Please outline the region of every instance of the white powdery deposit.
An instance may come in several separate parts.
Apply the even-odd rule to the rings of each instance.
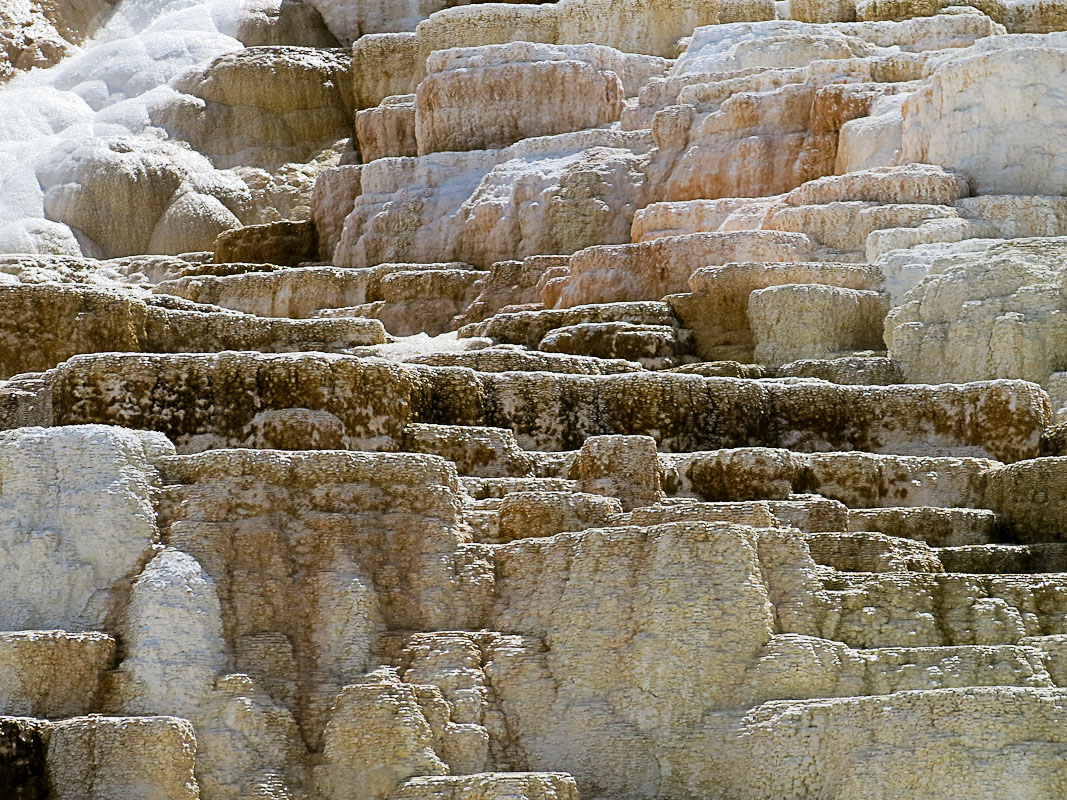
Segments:
[[[80,176],[75,167],[85,167],[72,154],[108,150],[126,155],[121,167],[106,161],[97,164],[98,179],[105,183],[151,171],[139,153],[163,149],[177,152],[178,145],[163,145],[164,131],[149,126],[147,110],[151,95],[185,70],[243,46],[235,37],[244,4],[215,0],[127,0],[83,50],[55,67],[17,77],[0,91],[0,252],[27,252],[99,255],[99,247],[84,232],[49,217],[45,210],[49,195],[69,194]],[[213,176],[210,162],[186,150],[183,159],[192,162],[199,179],[170,187],[174,201],[183,200],[190,221],[219,213],[214,192],[203,185],[203,181],[229,183],[228,191],[234,191],[233,180]]]
[[[113,604],[113,594],[141,571],[159,537],[151,497],[156,476],[150,463],[151,453],[172,448],[162,436],[91,425],[60,428],[23,428],[0,434],[0,585],[20,588],[20,592],[0,599],[0,629],[59,628],[71,630],[99,630]]]

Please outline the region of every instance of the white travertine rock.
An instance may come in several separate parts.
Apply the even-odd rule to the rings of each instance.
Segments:
[[[17,52],[0,76],[71,53],[58,67],[12,78],[0,94],[0,249],[26,251],[0,259],[0,715],[0,734],[0,796],[70,800],[849,800],[1060,797],[1067,794],[1067,456],[1067,330],[1061,330],[1067,214],[1060,122],[1067,33],[1064,0],[967,0],[982,8],[925,0],[240,0],[122,0],[96,36],[98,0],[0,0],[0,54]]]
[[[817,205],[847,201],[863,201],[881,204],[911,204],[952,205],[969,194],[967,183],[958,176],[939,167],[926,164],[909,164],[901,167],[877,168],[823,178],[807,183],[788,193],[784,200],[791,206]]]
[[[174,92],[149,109],[153,123],[167,130],[174,138],[188,142],[194,150],[209,157],[216,167],[252,166],[276,167],[287,162],[306,162],[317,151],[351,136],[353,106],[349,60],[335,51],[294,47],[250,47],[216,58],[204,68],[192,70],[171,81]]]
[[[417,36],[413,31],[393,34],[367,34],[354,41],[352,48],[353,98],[356,109],[366,109],[376,107],[387,97],[414,94],[422,75],[425,58],[419,59]]]
[[[1040,796],[1054,796],[1063,789],[1067,778],[1058,764],[1063,749],[1054,733],[1062,714],[1063,692],[1059,689],[999,688],[957,688],[867,697],[765,703],[743,717],[725,715],[709,725],[708,744],[725,735],[737,744],[722,749],[715,780],[698,783],[710,798],[778,798],[797,791],[826,798],[875,798],[863,766],[877,760],[879,785],[907,785],[915,774],[938,775],[944,778],[922,788],[922,797],[937,800],[966,795],[1007,792],[1020,781]],[[786,759],[805,759],[810,766],[800,780],[780,768],[772,753]],[[999,740],[991,745],[984,732],[993,719]],[[1023,765],[1018,764],[1015,754],[1025,750],[1028,754]],[[697,776],[677,775],[683,786]],[[679,769],[685,759],[671,762]]]
[[[695,496],[716,502],[751,500],[778,500],[779,506],[802,489],[845,504],[853,509],[892,508],[899,505],[974,508],[985,504],[984,494],[989,471],[997,466],[996,462],[982,459],[821,452],[806,454],[766,448],[739,448],[690,454],[681,457],[675,467],[683,487]],[[952,529],[944,533],[945,523],[931,524],[928,515],[919,515],[909,524],[896,517],[887,522],[875,523],[871,529],[904,536],[924,524],[932,531],[933,543],[959,534]],[[834,514],[831,526],[821,530],[831,530],[848,525]],[[986,519],[986,538],[992,534],[992,520]],[[775,516],[782,513],[775,507]]]
[[[677,321],[667,304],[658,302],[634,302],[577,306],[569,309],[518,309],[502,312],[481,323],[470,325],[459,332],[463,337],[478,336],[486,337],[504,345],[517,345],[534,348],[555,330],[587,324],[620,323],[661,328],[677,328]]]
[[[420,23],[413,33],[367,35],[356,41],[353,48],[356,104],[361,108],[373,106],[389,95],[412,93],[426,74],[425,65],[432,52],[520,41],[561,45],[602,45],[627,53],[672,58],[678,55],[679,43],[699,25],[775,18],[773,0],[698,0],[694,3],[675,0],[568,0],[532,5],[519,0],[501,3],[476,3],[442,10]],[[381,64],[386,68],[374,70],[363,67]]]
[[[255,417],[265,411],[325,410],[342,422],[349,449],[396,450],[408,423],[431,419],[438,423],[512,428],[522,448],[554,452],[577,449],[588,436],[615,434],[653,436],[662,450],[679,452],[754,445],[786,447],[805,452],[833,450],[924,455],[990,457],[1010,463],[1039,455],[1043,429],[1051,423],[1050,399],[1035,383],[1004,380],[940,386],[851,386],[804,380],[767,381],[646,372],[599,375],[551,373],[483,373],[447,367],[407,366],[374,359],[325,353],[267,354],[245,352],[196,355],[101,354],[77,356],[51,372],[51,414],[56,425],[93,422],[159,430],[171,437],[182,452],[200,452],[211,448],[256,446]],[[147,382],[155,392],[172,391],[182,413],[162,415],[140,391]],[[294,427],[294,444],[300,443],[307,420],[302,415]]]
[[[6,556],[0,563],[3,584],[20,589],[0,599],[0,629],[15,630],[34,628],[79,631],[105,630],[122,604],[129,583],[142,569],[159,537],[151,498],[158,478],[151,461],[170,446],[161,435],[88,425],[63,428],[26,428],[0,433],[0,477],[3,489],[0,499],[0,536]]]
[[[989,481],[989,504],[996,512],[999,518],[1007,522],[1022,542],[1063,541],[1064,533],[1060,512],[1064,498],[1063,485],[1066,465],[1063,457],[1030,459],[1017,465],[1006,466],[992,472]]]
[[[524,538],[551,536],[561,532],[604,526],[609,522],[612,514],[622,512],[622,505],[614,497],[602,497],[597,494],[550,492],[512,492],[502,500],[499,511],[499,527],[498,540],[504,543]],[[618,492],[626,491],[630,487],[612,486]]]
[[[643,86],[652,80],[664,76],[675,63],[669,59],[629,52],[597,44],[552,44],[523,41],[434,51],[426,61],[428,77],[456,70],[479,70],[512,65],[533,65],[545,62],[576,61],[588,64],[603,72],[612,72],[619,78],[625,97],[634,97]]]
[[[241,0],[237,37],[245,46],[279,46],[283,45],[325,48],[338,46],[338,41],[329,31],[315,5],[305,0]]]
[[[378,299],[377,288],[387,269],[347,270],[331,267],[297,267],[273,272],[252,272],[229,275],[200,275],[162,281],[153,288],[153,293],[181,297],[196,303],[213,305],[263,317],[307,318],[324,308],[341,308],[359,305]],[[403,265],[397,265],[392,272],[401,269]]]
[[[569,771],[587,791],[632,797],[654,792],[664,777],[657,758],[658,744],[696,725],[701,711],[730,703],[728,688],[771,637],[773,614],[767,583],[759,572],[764,532],[721,523],[674,523],[643,528],[630,527],[561,534],[549,539],[526,539],[503,546],[498,553],[498,604],[492,617],[499,628],[547,638],[543,655],[496,647],[492,678],[506,714],[526,721],[525,746],[536,764],[550,761]],[[626,745],[629,770],[625,776],[611,766],[611,753]],[[691,643],[703,639],[709,646],[698,661]],[[789,539],[790,534],[766,532],[768,542]]]
[[[647,202],[644,171],[650,141],[647,132],[625,133],[609,130],[592,130],[527,140],[500,150],[432,154],[415,158],[381,159],[361,167],[361,189],[334,253],[334,264],[343,267],[363,267],[392,262],[428,263],[460,260],[485,269],[495,262],[545,253],[570,253],[596,243],[629,241],[633,212]]]
[[[467,268],[445,269],[399,270],[382,278],[380,286],[381,307],[371,315],[382,321],[387,331],[398,336],[406,336],[424,332],[434,336],[450,330],[452,320],[471,304],[475,298],[482,273]]]
[[[739,209],[752,207],[754,203],[751,198],[723,198],[714,200],[699,200],[653,203],[635,213],[632,229],[632,239],[635,244],[669,236],[677,236],[691,233],[719,231],[732,214]]]
[[[400,784],[411,776],[448,775],[448,767],[435,752],[432,729],[424,714],[414,687],[400,682],[393,669],[383,669],[367,675],[364,681],[345,687],[338,695],[335,708],[324,735],[323,764],[316,769],[318,783],[323,796],[332,800],[355,800],[359,798],[386,800],[394,796]]]
[[[909,382],[960,381],[995,378],[1010,375],[1042,383],[1067,363],[1067,337],[1061,299],[1063,280],[1062,254],[1067,243],[1056,238],[1015,240],[1001,243],[969,243],[957,253],[950,248],[928,262],[928,274],[899,300],[886,319],[886,339],[891,357],[901,362]]]
[[[672,325],[653,325],[637,324],[626,321],[605,322],[584,322],[554,329],[544,336],[537,345],[538,350],[554,353],[567,353],[575,355],[589,355],[607,359],[620,359],[638,363],[648,369],[659,370],[677,366],[690,355],[690,336]]]
[[[226,669],[227,659],[222,634],[222,618],[214,584],[194,559],[186,553],[168,548],[156,555],[134,582],[124,625],[124,642],[127,652],[120,669],[121,691],[120,704],[127,713],[159,713],[162,708],[170,713],[195,718],[198,709],[213,686],[215,678]]]
[[[1061,194],[1067,170],[1067,157],[1055,147],[1047,132],[1063,125],[1067,117],[1067,104],[1055,93],[1045,88],[1056,83],[1067,67],[1067,42],[1061,37],[1026,36],[996,37],[979,44],[960,57],[945,59],[934,71],[925,87],[905,102],[902,155],[905,160],[940,164],[965,176],[979,194]]]
[[[312,4],[321,14],[334,35],[344,40],[353,41],[367,34],[412,30],[426,15],[422,10],[426,7],[435,11],[450,4],[449,0],[431,0],[430,5],[424,0],[356,0],[350,3],[339,0],[311,0]]]
[[[150,253],[176,253],[210,249],[219,232],[240,226],[239,218],[249,208],[252,196],[247,186],[234,176],[214,170],[206,158],[174,143],[161,141],[151,144],[126,137],[71,139],[59,142],[36,175],[44,191],[44,208],[49,218],[78,230],[90,242],[81,246],[99,258]]]
[[[256,693],[247,676],[224,677],[230,659],[223,637],[223,620],[214,582],[190,555],[167,547],[149,563],[134,584],[123,630],[127,654],[115,678],[116,702],[125,713],[165,713],[189,719],[197,729],[197,779],[205,795],[222,798],[239,797],[282,776],[290,786],[299,770],[295,766],[304,753],[297,742],[298,730],[290,714]]]
[[[758,362],[777,365],[805,358],[831,358],[853,352],[883,349],[882,332],[889,307],[888,298],[876,292],[815,284],[786,284],[753,291],[748,301],[748,314],[754,342],[754,356]]]
[[[452,47],[525,40],[558,44],[579,44],[592,43],[612,47],[625,52],[675,57],[677,42],[701,25],[760,19],[774,19],[774,9],[770,3],[758,0],[730,3],[713,0],[699,0],[695,2],[632,0],[610,2],[606,0],[560,0],[560,2],[533,7],[493,4],[450,9],[432,16],[418,31],[420,52],[427,53]]]
[[[640,65],[631,66],[629,72],[637,74],[635,83],[667,70],[667,60],[627,55],[614,50],[593,45],[557,46],[519,42],[510,44],[448,50],[432,54],[426,63],[427,75],[418,86],[415,107],[415,135],[419,155],[443,151],[500,149],[523,139],[600,127],[619,120],[626,92],[621,78],[626,75],[627,60],[654,62],[639,72]]]
[[[754,67],[773,68],[804,67],[814,60],[844,58],[866,55],[871,52],[864,41],[846,35],[847,26],[812,26],[794,19],[753,22],[738,22],[722,25],[708,25],[697,28],[688,42],[685,52],[680,56],[672,72],[676,75],[725,73]]]
[[[405,429],[402,445],[403,452],[423,453],[438,455],[454,463],[458,472],[464,476],[493,477],[523,476],[534,471],[534,462],[518,445],[511,429],[467,426],[455,426],[415,423]]]

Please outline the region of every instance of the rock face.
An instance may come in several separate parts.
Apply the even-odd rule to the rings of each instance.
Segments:
[[[51,66],[59,61],[96,30],[115,6],[115,0],[6,0],[0,6],[0,51],[6,56],[0,63],[0,81],[6,81],[20,71]]]
[[[291,47],[250,47],[217,58],[204,68],[183,74],[171,84],[178,95],[151,111],[153,123],[207,156],[218,167],[250,166],[267,168],[290,162],[305,162],[317,151],[351,135],[352,111],[350,64],[340,51]]]
[[[1063,138],[1067,8],[1058,0],[956,6],[895,0],[513,0],[176,0],[0,3],[0,318],[0,797],[24,800],[828,800],[1067,797],[1067,189]]]
[[[628,241],[634,211],[648,200],[643,171],[651,141],[646,132],[626,133],[613,130],[598,129],[526,140],[500,150],[436,153],[416,158],[380,159],[361,168],[361,187],[332,256],[337,266],[362,267],[391,262],[425,263],[463,261],[485,269],[497,261],[520,259],[531,255],[569,253],[601,241]]]
[[[669,60],[626,54],[610,48],[593,45],[549,46],[519,42],[511,44],[439,51],[426,60],[427,75],[419,85],[415,105],[415,135],[419,155],[441,151],[498,149],[523,139],[594,128],[618,121],[623,111],[623,101],[647,81],[668,71]]]

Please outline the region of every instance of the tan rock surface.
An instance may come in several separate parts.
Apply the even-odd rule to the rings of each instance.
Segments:
[[[576,800],[1061,798],[1067,785],[1062,730],[1067,702],[1067,360],[1060,326],[1067,213],[1059,125],[1067,20],[1060,0],[984,0],[960,7],[926,0],[566,0],[550,3],[453,0],[120,0],[98,35],[95,0],[0,1],[0,77],[65,58],[0,87],[0,252],[0,327],[0,797],[22,800]]]
[[[589,45],[550,45],[516,42],[512,44],[453,49],[434,53],[426,61],[427,75],[419,85],[416,96],[415,134],[419,154],[451,150],[499,149],[523,139],[600,127],[619,120],[625,99],[652,78],[664,74],[671,63],[665,59],[626,54],[612,48]]]
[[[46,370],[81,352],[197,352],[251,348],[280,352],[302,351],[312,347],[333,351],[383,342],[385,335],[380,323],[365,319],[295,320],[266,318],[178,302],[168,303],[165,296],[150,297],[148,302],[124,293],[44,284],[0,287],[0,304],[5,310],[0,330],[6,358],[0,359],[0,373],[9,376],[24,372]]]
[[[192,71],[179,77],[172,85],[177,95],[152,112],[153,122],[209,157],[216,166],[269,166],[308,160],[315,151],[351,135],[353,106],[349,62],[336,51],[291,47],[251,47],[218,58],[202,70]]]
[[[0,81],[5,81],[21,71],[53,65],[69,54],[88,36],[95,31],[114,8],[112,0],[6,0],[0,7],[0,49],[5,57],[0,63]]]
[[[570,260],[569,282],[561,293],[559,304],[563,308],[592,303],[606,303],[635,300],[658,300],[667,295],[685,290],[693,273],[702,267],[739,262],[791,262],[812,260],[816,253],[814,243],[803,234],[775,232],[743,231],[739,232],[706,233],[664,238],[638,244],[594,247],[577,252]]]
[[[749,297],[748,314],[754,342],[754,357],[758,362],[776,365],[806,358],[831,358],[857,351],[883,350],[882,329],[889,306],[888,298],[876,292],[812,284],[787,284],[754,291]]]
[[[366,163],[384,157],[406,157],[420,155],[416,137],[416,98],[414,94],[385,97],[376,107],[361,110],[356,113],[355,129],[361,160]]]
[[[603,240],[628,241],[633,212],[646,202],[643,168],[650,143],[647,134],[594,130],[524,141],[501,150],[433,154],[416,158],[378,160],[361,168],[361,189],[332,258],[337,266],[358,267],[401,261],[426,263],[459,260],[487,269],[494,262],[547,253],[570,253]]]

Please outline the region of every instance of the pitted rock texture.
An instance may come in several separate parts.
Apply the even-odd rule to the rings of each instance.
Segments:
[[[1064,142],[1067,21],[1065,0],[950,4],[928,0],[240,0],[0,0],[0,798],[47,800],[1059,800],[1067,794],[1067,191]]]

